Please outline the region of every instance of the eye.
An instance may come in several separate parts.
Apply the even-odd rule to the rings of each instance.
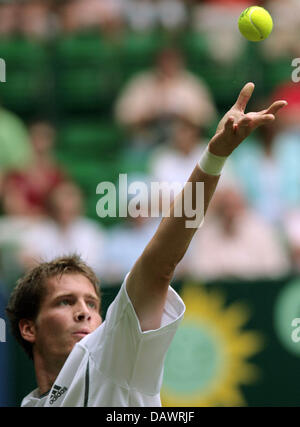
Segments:
[[[93,301],[89,301],[88,304],[91,308],[96,309],[97,307],[96,303]]]
[[[71,304],[70,300],[66,299],[61,300],[58,304],[58,305],[63,306],[69,305]]]

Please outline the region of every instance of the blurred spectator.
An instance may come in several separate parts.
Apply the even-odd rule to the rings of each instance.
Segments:
[[[11,169],[24,169],[30,162],[32,158],[32,150],[27,130],[20,118],[14,114],[0,107],[0,174]]]
[[[211,95],[204,81],[197,78],[185,69],[183,58],[178,50],[174,49],[165,49],[158,55],[155,69],[148,72],[141,73],[133,77],[121,93],[116,105],[116,119],[122,124],[129,127],[135,132],[147,129],[147,127],[151,129],[154,125],[163,127],[169,123],[170,118],[181,117],[186,119],[198,126],[208,126],[215,117],[216,111]],[[150,137],[150,142],[154,141]]]
[[[40,218],[28,214],[28,208],[20,192],[15,186],[4,185],[2,201],[2,214],[0,217],[0,272],[3,279],[7,286],[10,287],[14,286],[17,279],[23,274],[24,270],[22,259],[22,252],[26,241],[26,237],[36,225]]]
[[[118,28],[121,24],[122,20],[121,7],[121,0],[68,0],[58,5],[58,10],[62,31],[68,33],[90,28],[103,29]]]
[[[285,234],[286,240],[287,245],[290,252],[290,256],[292,264],[293,269],[299,273],[300,271],[300,211],[299,207],[292,210],[286,214],[283,223],[283,229]]]
[[[123,5],[123,13],[125,17],[126,21],[130,28],[136,31],[143,31],[152,30],[156,23],[156,12],[155,7],[153,1],[149,0],[124,0]]]
[[[59,17],[60,25],[62,32],[67,33],[75,32],[76,31],[80,28],[79,21],[78,13],[76,7],[76,0],[65,0],[57,3],[57,8],[56,10]]]
[[[289,266],[286,254],[279,242],[275,230],[253,211],[249,209],[241,192],[236,186],[226,183],[219,190],[214,200],[210,215],[205,221],[200,231],[196,234],[188,253],[184,261],[187,272],[194,278],[211,280],[221,278],[233,278],[252,279],[262,277],[276,277],[287,273]]]
[[[118,32],[119,29],[122,28],[123,23],[122,8],[122,4],[124,0],[109,0],[111,1],[103,0],[90,0],[89,11],[89,19],[91,20],[94,13],[98,10],[98,17],[100,28],[106,32]],[[85,0],[81,0],[81,13],[83,14],[85,9],[87,9],[87,5]]]
[[[252,207],[269,222],[279,225],[288,211],[300,203],[300,171],[298,163],[300,156],[300,146],[299,142],[300,134],[299,118],[300,106],[300,92],[296,84],[287,84],[280,88],[272,95],[272,99],[286,99],[289,103],[285,110],[278,117],[277,123],[261,127],[254,137],[242,144],[232,157],[233,168],[242,187]]]
[[[48,122],[38,121],[31,124],[29,128],[31,146],[34,153],[28,168],[22,171],[14,170],[9,172],[4,176],[2,186],[2,207],[4,215],[0,217],[0,246],[1,252],[0,267],[7,282],[12,283],[22,272],[24,268],[24,250],[28,237],[34,234],[37,227],[42,227],[40,223],[42,216],[46,214],[46,201],[50,192],[64,180],[64,174],[55,163],[52,152],[55,136],[55,130]],[[16,137],[24,132],[27,137],[25,128],[15,125],[14,134],[9,133],[5,126],[0,126],[0,135],[7,137],[8,146],[15,144],[20,140]],[[15,157],[22,155],[22,150],[16,147]],[[1,148],[5,147],[5,137]],[[0,117],[1,121],[4,117],[4,113]]]
[[[300,86],[290,81],[286,82],[282,82],[278,87],[274,88],[273,92],[271,95],[271,100],[274,101],[278,99],[283,99],[287,101],[288,105],[286,106],[278,117],[278,127],[282,130],[288,131],[289,130],[294,130],[298,129],[300,132],[300,123],[299,119],[300,113]]]
[[[270,13],[274,22],[274,27],[272,33],[272,37],[270,37],[262,44],[260,46],[265,57],[270,60],[282,57],[291,57],[291,55],[300,56],[300,50],[298,41],[298,37],[300,29],[300,4],[298,0],[287,0],[283,2],[279,0],[268,0],[264,6]]]
[[[11,36],[17,33],[18,31],[18,19],[19,7],[21,6],[16,3],[18,2],[8,2],[8,1],[4,3],[1,2],[0,7],[0,36],[3,37]]]
[[[50,218],[39,222],[30,231],[26,237],[23,249],[23,261],[26,266],[31,266],[42,260],[48,261],[58,256],[75,253],[81,256],[83,260],[89,264],[101,278],[104,267],[105,241],[105,236],[104,232],[97,222],[87,218],[83,214],[84,207],[82,195],[79,189],[74,183],[65,181],[56,186],[49,195],[48,204]]]
[[[13,199],[15,204],[18,199],[18,204],[22,206],[22,214],[27,215],[43,215],[45,212],[45,200],[49,193],[57,184],[63,180],[64,174],[62,170],[56,165],[52,151],[55,139],[55,130],[48,122],[38,121],[31,124],[29,128],[30,138],[33,150],[33,159],[28,168],[23,171],[12,171],[5,176],[4,181],[4,190],[6,199]]]
[[[251,0],[200,0],[204,3],[212,4],[225,5],[238,5],[245,8],[252,5],[252,4]],[[255,5],[259,5],[265,0],[256,0]]]
[[[119,284],[123,281],[125,276],[131,269],[136,261],[152,238],[160,222],[159,213],[159,206],[155,204],[160,202],[151,197],[151,177],[144,173],[132,173],[127,176],[128,196],[127,195],[128,211],[128,215],[123,223],[108,230],[107,246],[105,266],[105,281],[109,284]],[[143,186],[147,188],[147,193],[136,189],[135,184],[143,182]],[[131,208],[131,204],[134,209],[134,213]],[[132,189],[133,193],[129,193]]]
[[[154,181],[174,183],[175,182],[182,183],[182,188],[188,179],[191,172],[194,168],[199,160],[206,145],[206,141],[202,140],[202,137],[200,128],[187,120],[176,120],[173,125],[172,130],[173,130],[168,144],[158,148],[154,151],[149,163],[149,172]]]
[[[2,151],[6,146],[15,151],[11,153],[14,169],[10,170],[2,177],[2,208],[3,214],[0,218],[0,246],[1,252],[0,269],[7,283],[12,284],[24,270],[21,256],[27,235],[35,228],[40,219],[41,215],[45,214],[45,200],[50,190],[61,181],[63,174],[57,167],[52,158],[51,151],[55,134],[54,130],[48,123],[36,122],[29,127],[29,137],[26,128],[13,116],[9,115],[9,121],[3,111],[0,117],[0,121],[5,119],[5,124],[0,125],[1,145]],[[28,143],[33,152],[30,161],[25,159],[28,155],[23,145]],[[26,160],[23,170],[18,170],[22,165]],[[5,150],[2,159],[5,159]]]
[[[33,155],[32,152],[32,148],[30,144],[28,133],[23,123],[18,117],[2,108],[0,108],[0,202],[4,188],[4,180],[5,174],[12,170],[19,170],[26,169],[32,160]]]
[[[22,34],[28,37],[33,38],[44,39],[48,37],[53,34],[55,20],[53,15],[51,14],[50,3],[48,0],[27,0],[20,5],[19,24],[19,29]]]
[[[126,275],[132,268],[137,259],[138,259],[153,236],[158,226],[160,221],[158,218],[154,218],[138,216],[137,218],[128,217],[125,223],[122,224],[111,229],[108,236],[107,255],[105,270],[105,281],[109,284],[121,284]]]
[[[151,30],[159,25],[160,26],[168,30],[178,29],[183,27],[187,19],[187,12],[186,5],[183,1],[177,0],[123,0],[123,12],[126,20],[130,28],[136,31],[144,31]]]
[[[158,13],[158,18],[160,22],[161,26],[167,30],[182,29],[186,23],[188,17],[186,3],[180,0],[156,0],[157,9]]]
[[[289,250],[292,266],[295,272],[300,273],[300,205],[299,205],[288,212],[285,216],[283,222],[283,230],[285,234],[287,246]]]
[[[194,7],[192,22],[193,28],[205,37],[207,41],[210,54],[213,59],[220,62],[228,63],[239,58],[239,56],[243,53],[248,41],[239,33],[237,24],[239,16],[246,7],[252,5],[250,1],[219,1],[206,1]]]

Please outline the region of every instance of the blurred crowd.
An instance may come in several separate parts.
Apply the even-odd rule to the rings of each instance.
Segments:
[[[93,267],[104,284],[115,284],[121,282],[154,233],[159,219],[141,216],[125,219],[114,226],[106,227],[99,218],[89,218],[85,212],[85,192],[56,159],[57,125],[47,117],[35,118],[28,122],[13,111],[8,111],[4,103],[0,111],[0,281],[12,286],[20,274],[41,260],[48,260],[64,253],[78,253]],[[256,108],[263,108],[275,99],[286,99],[289,104],[279,116],[275,124],[263,127],[246,141],[227,162],[207,218],[176,273],[176,278],[189,277],[198,280],[211,280],[229,278],[253,279],[261,277],[273,278],[300,271],[300,169],[297,162],[300,157],[300,90],[297,84],[286,81],[277,85],[268,96],[252,104]],[[126,144],[122,156],[138,163],[140,158],[146,163],[146,173],[137,180],[152,181],[185,182],[199,159],[221,114],[211,87],[205,79],[189,70],[181,51],[174,46],[162,49],[150,68],[132,75],[119,92],[113,106],[113,120],[126,130]],[[146,32],[158,27],[167,32],[185,31],[187,27],[206,34],[211,54],[216,60],[228,62],[238,56],[246,42],[242,37],[236,37],[236,21],[240,12],[251,3],[245,0],[182,1],[178,0],[29,0],[25,1],[2,1],[0,5],[0,39],[22,35],[29,38],[45,40],[72,33],[88,28],[97,28],[101,33],[121,37],[124,27],[135,32]],[[298,54],[299,44],[296,35],[300,27],[300,3],[296,0],[257,2],[270,10],[275,21],[280,16],[280,24],[275,26],[273,36],[262,45],[262,54],[272,58]],[[231,105],[224,105],[224,111]]]
[[[19,34],[34,38],[52,38],[61,33],[65,34],[92,27],[113,34],[121,33],[124,28],[129,28],[135,31],[150,31],[154,28],[159,27],[169,31],[177,31],[189,27],[208,33],[210,37],[210,48],[218,55],[227,55],[230,49],[233,55],[240,49],[241,38],[238,43],[234,35],[236,24],[236,18],[245,7],[252,5],[252,1],[246,0],[0,0],[0,36]],[[299,12],[300,8],[298,0],[287,0],[283,2],[279,0],[257,0],[254,4],[266,7],[270,12],[276,24],[272,37],[266,44],[266,51],[272,56],[280,55],[285,50],[299,52],[297,37],[300,23]],[[226,49],[219,49],[220,40]]]

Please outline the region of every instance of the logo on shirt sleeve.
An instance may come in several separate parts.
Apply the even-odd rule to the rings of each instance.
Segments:
[[[49,403],[51,405],[67,391],[67,388],[65,387],[61,387],[57,385],[54,385],[52,389],[52,390]]]

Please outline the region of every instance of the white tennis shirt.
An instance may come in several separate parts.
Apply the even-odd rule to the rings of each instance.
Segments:
[[[182,300],[173,288],[169,287],[160,329],[142,332],[135,312],[126,290],[125,279],[117,296],[108,309],[105,321],[92,333],[88,335],[75,345],[54,383],[51,389],[46,395],[40,396],[38,388],[23,399],[21,406],[26,407],[78,407],[87,406],[110,407],[154,407],[161,406],[160,389],[162,384],[164,359],[169,346],[185,311],[185,306]]]

